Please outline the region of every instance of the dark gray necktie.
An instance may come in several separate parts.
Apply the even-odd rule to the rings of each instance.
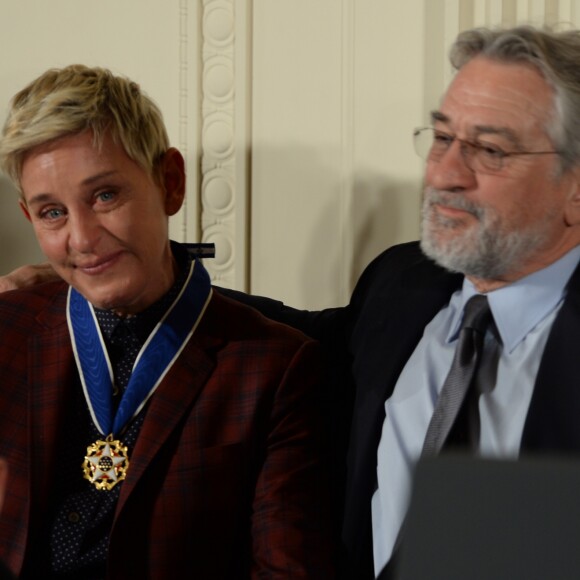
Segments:
[[[434,413],[429,424],[423,447],[423,455],[435,455],[442,449],[450,433],[471,385],[477,372],[483,349],[484,336],[492,318],[487,299],[485,295],[475,295],[466,303],[457,346],[450,370],[445,381],[437,402]],[[474,412],[477,413],[477,405]]]

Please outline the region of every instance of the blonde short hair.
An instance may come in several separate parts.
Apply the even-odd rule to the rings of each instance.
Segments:
[[[124,77],[114,75],[110,70],[98,67],[90,67],[76,64],[60,69],[48,70],[13,97],[7,119],[3,128],[0,143],[0,166],[19,189],[23,159],[28,152],[37,147],[59,138],[88,130],[92,132],[96,146],[100,147],[107,132],[122,145],[126,153],[146,171],[155,178],[158,162],[170,145],[161,112],[155,103],[142,92],[138,84]]]

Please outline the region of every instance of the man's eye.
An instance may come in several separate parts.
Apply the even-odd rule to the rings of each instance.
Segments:
[[[496,146],[489,144],[484,143],[476,144],[477,149],[480,153],[487,157],[497,159],[503,159],[505,156],[505,152],[500,148]]]
[[[443,147],[448,148],[453,143],[454,137],[448,134],[435,132],[434,135],[434,145],[438,147]]]

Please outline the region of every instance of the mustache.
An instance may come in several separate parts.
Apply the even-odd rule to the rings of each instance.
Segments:
[[[424,209],[431,208],[436,205],[444,205],[451,208],[465,211],[472,214],[479,219],[483,217],[485,210],[480,206],[467,199],[463,194],[444,190],[439,190],[431,186],[427,186],[424,191]]]

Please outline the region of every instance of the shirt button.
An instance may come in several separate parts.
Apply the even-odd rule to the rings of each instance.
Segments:
[[[70,512],[68,515],[68,521],[71,523],[78,523],[80,520],[80,514],[77,512]]]

